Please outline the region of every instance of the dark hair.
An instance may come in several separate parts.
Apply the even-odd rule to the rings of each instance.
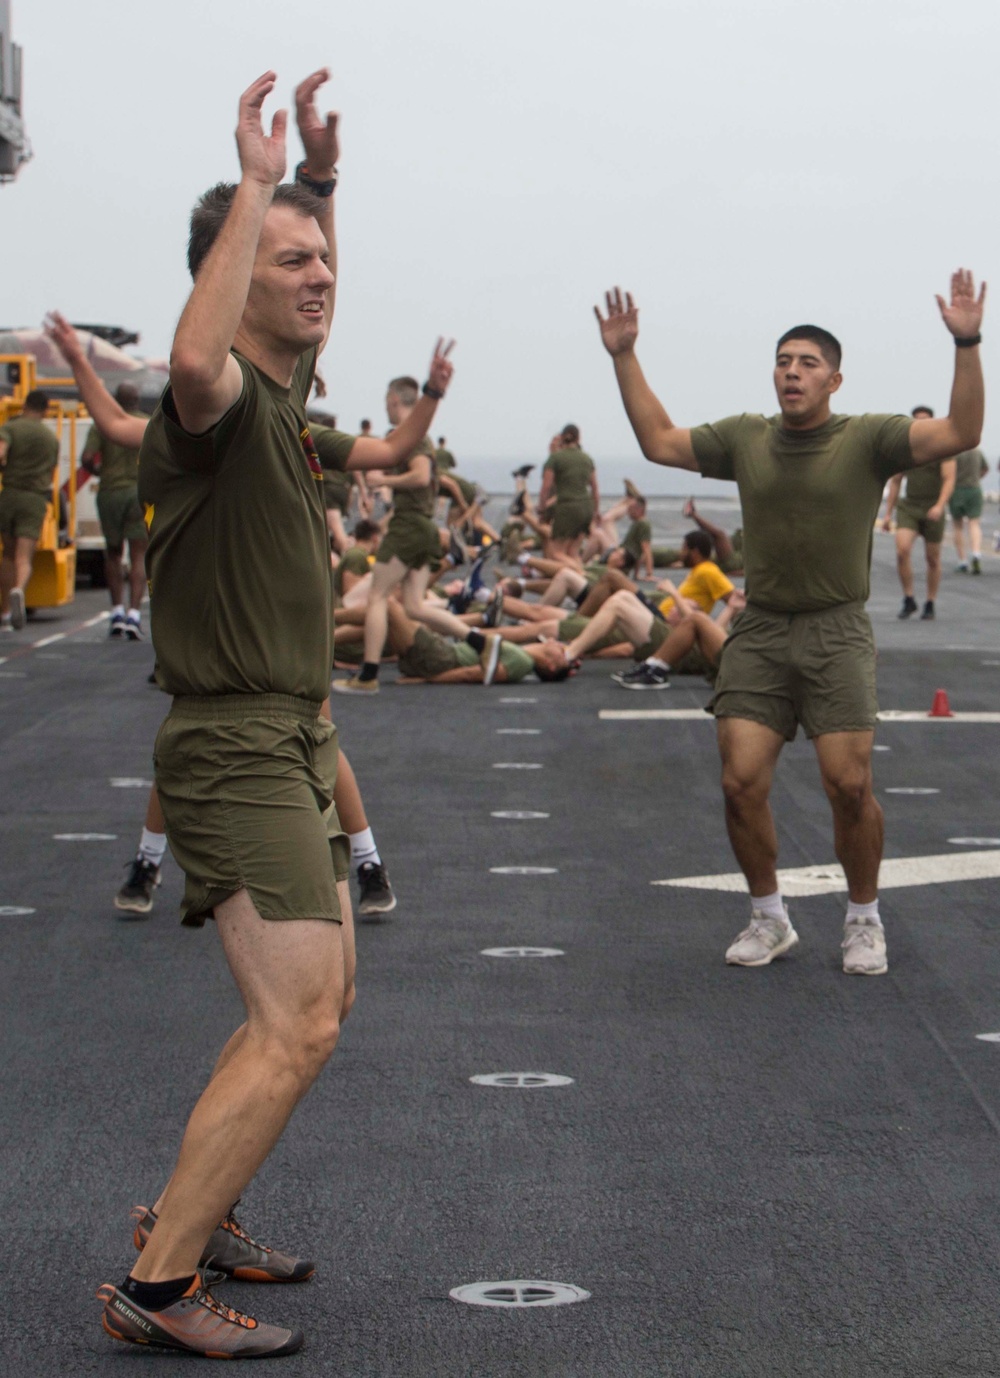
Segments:
[[[306,415],[310,424],[320,425],[334,429],[336,426],[336,415],[323,410],[312,408],[308,408]]]
[[[935,414],[932,408],[922,405],[918,405],[911,410],[911,417],[916,417],[918,413],[926,413],[927,416],[933,418]]]
[[[569,445],[576,445],[580,439],[580,432],[578,427],[573,424],[567,424],[562,430],[560,434],[562,440]]]
[[[236,184],[220,182],[203,194],[191,213],[187,260],[191,276],[195,277],[219,235],[231,208],[236,189]],[[314,194],[298,183],[283,183],[275,187],[271,205],[291,208],[306,219],[314,215],[316,200]]]
[[[418,399],[420,388],[416,379],[410,376],[401,376],[391,380],[388,385],[388,391],[396,395],[404,405],[413,406]]]
[[[776,353],[788,341],[794,339],[806,339],[817,345],[826,362],[832,365],[836,371],[841,367],[842,351],[840,343],[832,333],[820,327],[812,325],[799,325],[785,332],[780,338],[776,347]]]
[[[440,436],[438,439],[438,446],[445,446],[446,437]]]
[[[380,528],[377,524],[365,519],[361,519],[357,523],[353,532],[354,538],[358,542],[370,539],[380,533]]]
[[[23,406],[24,410],[36,411],[44,413],[48,408],[50,399],[47,393],[39,389],[34,389],[28,393],[24,400]]]
[[[622,553],[622,559],[621,572],[628,573],[632,571],[638,563],[637,556],[630,550],[624,546],[620,546],[616,548]]]
[[[568,678],[570,674],[570,667],[566,664],[553,669],[536,661],[534,665],[534,674],[541,680],[547,682],[560,682]]]
[[[689,549],[696,550],[706,559],[710,558],[712,551],[712,541],[706,532],[697,529],[683,536],[683,542]]]
[[[647,502],[646,498],[638,495],[631,496],[630,501],[640,504],[643,512],[647,511]]]
[[[363,418],[360,422],[361,429],[364,429],[366,426],[370,428],[371,426],[371,422],[368,418]]]

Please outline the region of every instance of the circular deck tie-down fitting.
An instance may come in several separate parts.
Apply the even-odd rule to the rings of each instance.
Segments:
[[[574,1085],[574,1079],[563,1075],[531,1071],[526,1072],[504,1072],[488,1074],[478,1074],[468,1078],[472,1084],[489,1087],[521,1089],[544,1089]]]
[[[456,1287],[449,1292],[450,1298],[464,1304],[497,1308],[516,1309],[547,1307],[577,1303],[590,1299],[591,1293],[575,1285],[542,1280],[515,1279],[474,1283]]]

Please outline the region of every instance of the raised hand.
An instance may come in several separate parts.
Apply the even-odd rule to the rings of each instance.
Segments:
[[[634,304],[631,294],[626,292],[623,300],[621,289],[616,287],[613,292],[609,291],[605,294],[607,318],[603,318],[598,307],[594,308],[604,346],[613,357],[633,350],[639,332],[638,323],[638,309]]]
[[[951,299],[949,304],[938,294],[936,298],[942,318],[949,332],[957,338],[971,338],[980,332],[987,290],[987,285],[983,281],[977,298],[973,274],[970,270],[958,269],[951,277]]]
[[[448,357],[455,344],[454,339],[450,340],[445,344],[444,338],[440,337],[436,344],[429,371],[429,382],[431,386],[442,393],[446,392],[454,371],[454,367]]]
[[[282,182],[286,167],[286,146],[287,110],[279,110],[274,114],[270,137],[265,133],[262,120],[262,108],[264,100],[273,89],[276,81],[276,75],[273,71],[262,75],[240,97],[236,139],[243,176],[264,186],[274,186]]]
[[[66,359],[72,365],[76,359],[84,358],[84,350],[75,328],[58,311],[51,311],[45,316],[44,325],[46,333]]]
[[[295,93],[296,118],[305,153],[306,169],[313,179],[323,181],[331,177],[339,156],[338,113],[328,112],[325,118],[320,115],[315,104],[315,96],[319,89],[330,77],[329,68],[321,68],[302,81],[297,87]]]

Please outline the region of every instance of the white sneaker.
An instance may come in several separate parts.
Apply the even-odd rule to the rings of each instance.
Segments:
[[[885,935],[880,923],[859,918],[845,922],[843,943],[843,971],[847,974],[878,975],[886,973],[888,968]]]
[[[26,608],[23,590],[15,588],[10,591],[9,597],[11,624],[14,630],[22,630],[26,623]]]
[[[725,957],[727,963],[750,967],[764,966],[793,947],[800,940],[789,920],[786,909],[781,920],[753,909],[750,925],[739,934],[727,951]]]

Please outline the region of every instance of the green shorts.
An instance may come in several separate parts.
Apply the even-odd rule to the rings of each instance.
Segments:
[[[945,531],[945,520],[943,516],[935,521],[927,519],[927,508],[904,499],[898,503],[896,511],[897,528],[917,532],[927,543],[936,544],[943,542]]]
[[[0,492],[0,539],[9,540],[24,538],[35,540],[39,539],[49,503],[47,496],[41,493],[8,487],[4,487]]]
[[[586,534],[589,530],[594,517],[594,506],[591,499],[582,499],[555,503],[552,518],[552,539],[572,539]]]
[[[135,486],[124,486],[106,491],[101,487],[97,492],[96,507],[106,545],[110,553],[120,552],[125,542],[148,542],[148,532]]]
[[[453,643],[422,625],[417,629],[412,646],[398,658],[399,675],[409,678],[431,679],[458,667],[460,663]]]
[[[981,517],[983,508],[983,494],[980,486],[971,487],[956,487],[949,501],[949,510],[952,517],[957,520],[964,518],[976,519]]]
[[[376,558],[378,563],[388,563],[394,558],[398,558],[410,569],[429,567],[436,572],[441,563],[442,549],[438,528],[431,519],[416,514],[407,514],[405,518],[393,517],[380,544]]]
[[[245,886],[262,918],[342,920],[336,884],[349,873],[349,845],[332,802],[338,762],[338,733],[315,704],[280,694],[176,698],[157,735],[154,751],[155,778],[171,849],[186,877],[181,922],[200,927],[220,903]]]
[[[558,625],[558,640],[564,645],[579,636],[590,623],[590,618],[578,613],[573,613],[562,619]],[[622,631],[616,622],[604,636],[590,648],[588,654],[592,655],[601,650],[628,642],[628,637]]]
[[[332,479],[324,476],[323,485],[325,509],[339,511],[342,515],[347,513],[349,509],[351,496],[351,483],[339,479]]]
[[[675,673],[682,675],[701,675],[714,684],[718,674],[718,666],[711,663],[704,655],[698,646],[694,645],[677,663],[670,666]],[[654,616],[649,640],[637,649],[634,654],[635,661],[640,662],[656,654],[663,645],[672,629],[667,622]]]
[[[683,559],[683,552],[678,548],[653,547],[653,560],[655,568],[667,568],[680,563]]]
[[[737,618],[720,655],[719,670],[711,706],[717,718],[734,717],[761,723],[791,742],[800,723],[809,739],[833,732],[874,731],[878,709],[876,689],[875,646],[870,622],[862,603],[848,603],[821,610],[791,614],[770,612],[750,605]]]

